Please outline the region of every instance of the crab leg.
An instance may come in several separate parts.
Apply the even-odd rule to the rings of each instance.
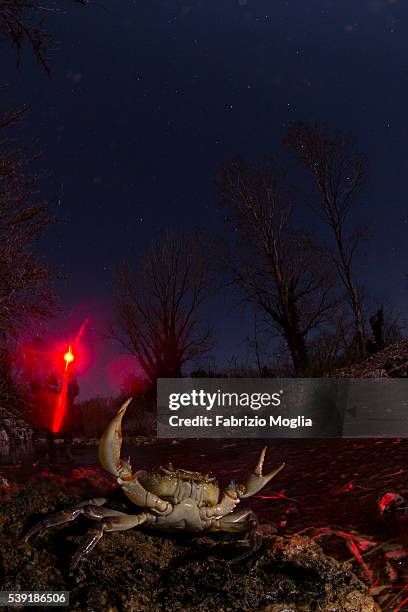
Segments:
[[[98,450],[100,462],[103,468],[117,478],[117,482],[123,489],[128,498],[137,506],[149,508],[160,514],[168,514],[172,509],[170,502],[165,501],[156,495],[147,491],[140,482],[138,477],[142,472],[133,474],[132,471],[130,460],[125,461],[120,458],[121,447],[122,443],[122,419],[132,399],[130,397],[123,405],[107,427],[100,441]]]
[[[160,515],[164,515],[168,514],[172,511],[173,507],[171,503],[162,499],[156,495],[146,490],[140,482],[136,474],[131,480],[122,480],[119,477],[117,481],[121,486],[126,496],[137,506],[148,508]]]
[[[257,516],[252,510],[246,518],[247,524],[248,540],[249,550],[231,560],[234,563],[239,562],[247,558],[252,555],[259,550],[262,544],[263,538],[262,530]]]
[[[104,519],[97,525],[90,528],[81,540],[79,548],[73,557],[70,564],[70,572],[72,572],[77,566],[82,557],[86,555],[94,549],[96,545],[103,536],[104,532],[124,531],[138,526],[146,522],[148,517],[146,513],[142,513],[138,515],[127,515],[124,513],[118,513],[113,516],[109,516]]]
[[[85,515],[94,520],[99,520],[108,512],[111,514],[116,513],[116,511],[99,507],[108,501],[104,498],[95,498],[81,503],[74,507],[68,510],[53,513],[38,522],[26,532],[24,538],[26,543],[30,537],[39,531],[64,524],[75,520],[81,514]]]
[[[233,512],[235,508],[240,501],[238,495],[237,489],[234,481],[232,481],[229,486],[225,489],[222,497],[218,504],[211,506],[206,507],[206,506],[199,508],[200,517],[205,520],[205,519],[214,518],[216,519]]]
[[[239,498],[242,499],[248,498],[257,493],[275,476],[282,470],[286,463],[282,464],[267,475],[263,475],[262,471],[267,448],[268,447],[264,447],[261,452],[258,462],[254,471],[248,478],[244,486],[240,485],[237,487]]]
[[[146,522],[148,516],[145,512],[138,515],[129,515],[125,513],[108,508],[101,507],[107,500],[103,498],[95,498],[81,503],[67,511],[61,511],[50,515],[33,526],[25,535],[25,542],[33,535],[41,530],[61,525],[75,520],[78,516],[83,515],[91,519],[100,522],[95,526],[90,528],[82,539],[78,550],[72,559],[70,566],[70,571],[74,570],[83,556],[87,554],[94,548],[105,532],[122,531],[130,529]]]
[[[247,532],[249,543],[250,548],[246,552],[231,560],[231,562],[235,563],[248,557],[258,550],[262,544],[262,531],[257,516],[252,510],[248,509],[243,511],[235,512],[219,519],[213,521],[210,530],[213,531],[221,531],[231,533]]]
[[[210,529],[212,531],[220,531],[232,533],[248,532],[248,525],[247,518],[252,514],[252,510],[248,509],[231,513],[218,519],[213,519]]]

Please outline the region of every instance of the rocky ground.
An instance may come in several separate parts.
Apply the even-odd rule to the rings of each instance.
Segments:
[[[408,376],[408,339],[392,345],[391,345],[360,362],[335,371],[332,376],[338,378],[346,377],[347,378],[374,378],[389,377],[404,378]]]
[[[190,610],[213,598],[219,609],[265,609],[290,612],[294,610],[370,610],[365,583],[381,609],[390,612],[406,610],[408,605],[403,603],[408,595],[408,499],[407,440],[394,439],[334,440],[280,440],[270,443],[266,463],[267,469],[285,459],[286,467],[273,482],[258,495],[243,503],[255,511],[269,536],[261,553],[243,565],[233,566],[226,561],[243,550],[235,541],[213,548],[211,539],[197,542],[188,537],[175,539],[136,530],[106,536],[73,578],[67,575],[69,559],[90,522],[83,519],[33,538],[29,545],[22,542],[21,534],[44,514],[96,496],[114,496],[111,506],[120,508],[121,492],[99,467],[95,447],[74,451],[73,462],[68,465],[61,457],[55,465],[40,460],[3,464],[0,471],[0,588],[70,589],[77,610],[123,609],[122,600],[128,600],[127,610]],[[223,487],[234,477],[241,481],[255,463],[259,454],[260,440],[181,440],[174,444],[160,439],[153,444],[137,446],[124,444],[124,456],[131,455],[134,467],[150,469],[171,459],[176,466],[214,472]],[[329,595],[342,602],[331,607]],[[350,579],[350,567],[360,580]],[[353,597],[354,603],[346,604],[346,597]],[[324,554],[311,540],[322,546]],[[317,585],[326,585],[316,592]]]
[[[68,573],[69,560],[90,523],[84,519],[36,536],[27,545],[21,537],[24,531],[45,514],[95,496],[113,496],[111,507],[122,508],[121,494],[98,468],[94,450],[78,451],[70,465],[51,465],[40,453],[32,459],[2,463],[0,476],[0,590],[66,590],[71,592],[71,610],[180,611],[267,610],[271,612],[358,612],[408,610],[408,504],[407,440],[397,439],[275,440],[270,445],[267,462],[272,466],[285,459],[286,467],[272,486],[248,502],[264,524],[265,539],[262,549],[243,563],[234,564],[230,561],[244,549],[235,538],[173,537],[141,530],[106,535],[73,576]],[[232,478],[244,476],[257,460],[260,440],[157,441],[133,439],[126,442],[125,455],[131,454],[137,468],[147,469],[170,460],[181,467],[215,472],[224,486]],[[335,377],[406,377],[408,373],[408,341],[404,341],[370,357],[363,362],[336,372]],[[0,408],[0,432],[25,430],[22,423],[9,423]]]
[[[0,446],[8,446],[11,444],[26,444],[31,442],[33,434],[33,430],[17,413],[13,413],[10,409],[5,409],[0,406]]]
[[[370,596],[367,588],[352,572],[350,566],[327,556],[316,542],[308,537],[266,535],[262,550],[244,562],[234,563],[230,560],[244,549],[232,536],[221,539],[206,536],[194,539],[184,536],[171,537],[140,530],[106,535],[72,577],[68,573],[69,559],[90,522],[83,520],[37,535],[27,545],[22,538],[23,531],[45,513],[69,506],[87,495],[111,495],[113,506],[120,507],[122,497],[109,482],[96,473],[69,480],[55,476],[34,480],[28,490],[26,486],[0,507],[0,590],[65,590],[71,592],[70,610],[181,611],[267,610],[271,612],[319,611],[334,612],[373,612],[379,609]]]

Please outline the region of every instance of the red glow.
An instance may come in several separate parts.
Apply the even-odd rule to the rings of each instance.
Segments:
[[[257,498],[262,499],[282,499],[290,501],[298,502],[299,500],[285,496],[285,489],[281,490],[281,491],[271,495],[256,495]]]
[[[76,358],[71,344],[70,344],[67,351],[63,354],[63,359],[65,363],[65,367],[63,373],[61,390],[59,394],[52,424],[52,433],[60,433],[67,407],[67,399],[69,379],[69,366],[73,363]],[[74,339],[73,345],[75,346],[80,344],[84,332],[88,323],[88,318],[82,324]]]
[[[398,611],[402,610],[403,606],[408,603],[408,597],[407,597],[396,607],[394,612],[400,612]]]
[[[327,527],[321,527],[311,536],[314,540],[318,541],[322,539],[333,535],[342,538],[346,541],[347,546],[360,566],[365,579],[371,583],[373,582],[373,571],[364,560],[362,556],[362,553],[373,548],[378,545],[378,542],[360,536],[353,532],[347,532],[339,530],[334,530]],[[311,529],[307,528],[296,534],[299,535]]]
[[[338,494],[344,494],[353,490],[354,486],[353,481],[351,481],[339,489]]]
[[[69,377],[67,368],[66,368],[64,372],[62,385],[61,390],[59,395],[52,425],[52,432],[57,433],[60,431],[66,410],[67,399],[68,383]],[[67,367],[68,367],[69,362],[67,362]]]
[[[145,375],[138,361],[134,356],[128,355],[118,355],[109,362],[106,367],[106,378],[111,389],[117,393],[123,391],[128,395],[132,395],[143,390],[146,385]]]
[[[392,492],[386,492],[382,497],[378,504],[381,515],[394,502],[402,501],[403,499],[400,495]]]
[[[364,576],[368,581],[372,583],[373,579],[373,573],[371,569],[366,563],[363,558],[359,547],[355,540],[348,538],[346,541],[348,547],[360,565]]]

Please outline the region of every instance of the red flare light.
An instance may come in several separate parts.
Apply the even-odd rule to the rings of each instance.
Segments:
[[[68,373],[68,369],[69,365],[73,362],[75,358],[72,349],[71,344],[67,351],[64,355],[65,366],[65,370],[63,374],[62,387],[59,395],[52,425],[52,429],[53,433],[59,432],[61,428],[66,410],[68,387],[69,377]]]
[[[64,353],[63,358],[65,363],[65,367],[63,373],[61,390],[57,402],[52,425],[52,432],[57,433],[61,431],[67,406],[67,401],[69,381],[69,366],[74,362],[76,358],[72,347],[74,346],[78,348],[81,344],[82,337],[90,320],[86,319],[82,324],[71,345],[68,346],[68,350]]]
[[[68,368],[69,364],[73,362],[75,358],[73,352],[72,353],[72,348],[70,345],[68,350],[64,355],[64,359],[66,363],[66,371]]]
[[[84,342],[84,338],[90,319],[86,318],[75,330],[71,321],[67,323],[67,331],[58,335],[50,334],[44,336],[26,337],[13,355],[13,363],[30,396],[29,408],[26,415],[30,424],[54,433],[74,428],[77,412],[64,423],[65,415],[80,390],[76,379],[85,373],[90,365],[92,354],[92,338],[90,344]]]

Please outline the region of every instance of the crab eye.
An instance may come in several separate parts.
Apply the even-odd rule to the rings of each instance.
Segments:
[[[237,489],[235,480],[232,480],[229,485],[228,488],[229,491],[236,493]]]
[[[242,484],[237,484],[236,487],[237,492],[239,495],[243,495],[245,492],[245,486]]]

